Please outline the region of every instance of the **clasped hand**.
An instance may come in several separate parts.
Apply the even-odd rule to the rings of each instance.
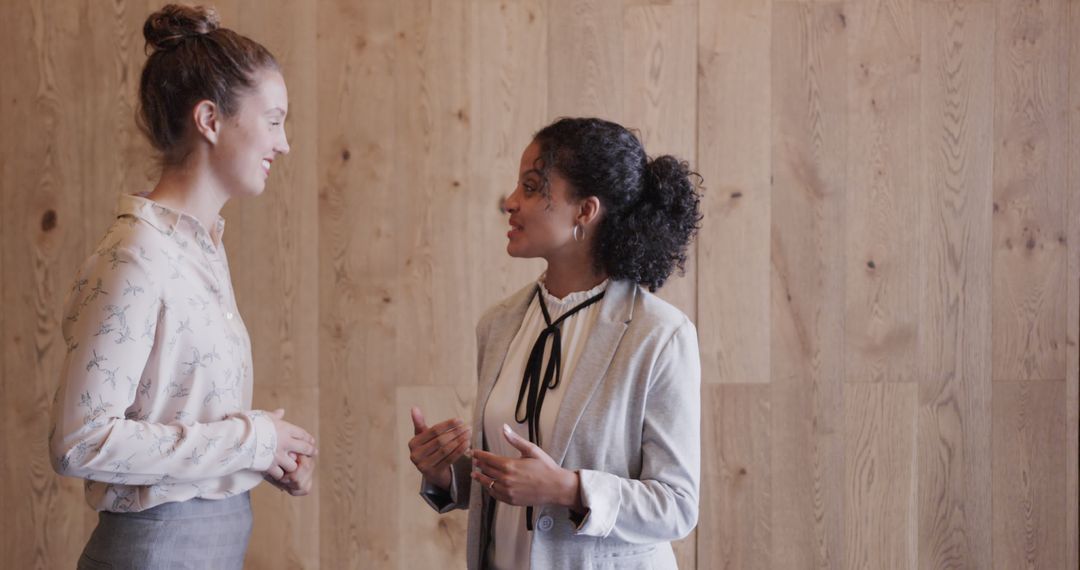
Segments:
[[[277,445],[275,450],[274,461],[264,475],[264,479],[279,489],[293,496],[303,496],[310,492],[314,480],[315,458],[318,452],[315,446],[315,439],[306,430],[283,420],[285,410],[279,409],[269,414],[277,434]]]

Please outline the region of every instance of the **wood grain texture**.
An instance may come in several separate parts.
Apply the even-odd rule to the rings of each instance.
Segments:
[[[772,477],[771,469],[772,455],[770,448],[771,414],[769,385],[747,385],[709,384],[703,387],[703,409],[712,411],[715,419],[703,426],[702,446],[710,451],[703,456],[702,507],[698,530],[698,553],[697,568],[760,569],[781,567],[772,557],[771,531],[772,508],[770,493]]]
[[[914,383],[872,383],[852,382],[844,386],[845,522],[845,545],[844,568],[912,569],[919,568],[917,557],[917,493],[916,446],[918,386]]]
[[[925,281],[921,289],[923,314],[918,351],[924,369],[919,373],[918,450],[918,568],[991,568],[992,538],[987,522],[991,515],[990,447],[991,377],[991,277],[993,125],[984,119],[993,113],[993,7],[988,4],[920,4],[919,22],[922,30],[921,139],[924,196],[922,207],[925,247],[922,252]]]
[[[466,1],[399,4],[397,8],[397,55],[394,73],[396,117],[393,165],[395,192],[401,185],[414,191],[399,194],[398,209],[390,215],[395,227],[389,232],[398,240],[398,253],[403,262],[392,276],[397,280],[388,296],[403,337],[427,346],[419,351],[405,343],[394,344],[400,359],[410,359],[414,370],[407,378],[433,384],[464,383],[473,376],[474,352],[453,343],[442,343],[438,339],[472,339],[479,304],[485,300],[472,298],[464,284],[468,275],[483,266],[471,251],[470,203],[462,198],[467,190],[463,183],[468,172],[465,151],[469,133],[468,74],[460,66],[466,61],[468,45]]]
[[[623,69],[623,2],[610,0],[548,0],[548,65],[547,102],[550,120],[565,116],[578,117],[595,116],[618,122],[624,122],[623,101],[624,94],[622,73]]]
[[[1057,379],[1065,377],[1065,315],[1067,284],[1066,230],[1065,205],[1067,123],[1064,119],[1068,96],[1068,51],[1066,41],[1067,5],[1060,1],[1040,2],[1021,1],[997,4],[996,20],[994,197],[993,372],[994,380]]]
[[[509,258],[499,198],[513,190],[519,156],[536,130],[560,115],[599,115],[638,129],[649,153],[685,157],[705,176],[704,227],[685,278],[673,278],[661,292],[698,324],[703,366],[703,491],[699,530],[675,547],[681,568],[1076,568],[1080,543],[1077,502],[1080,347],[1080,3],[1072,0],[927,1],[451,0],[437,2],[358,0],[222,0],[215,3],[223,23],[267,45],[281,61],[291,95],[289,156],[276,162],[265,196],[229,205],[226,238],[240,306],[254,343],[257,407],[285,406],[290,417],[316,432],[321,447],[315,495],[299,500],[259,487],[248,568],[463,567],[464,513],[438,517],[417,497],[418,477],[406,456],[409,405],[420,404],[431,419],[470,414],[475,388],[474,324],[486,308],[541,274],[543,262]],[[110,222],[117,193],[147,190],[157,177],[152,155],[133,122],[137,81],[145,56],[140,26],[161,3],[17,0],[0,21],[0,294],[1,510],[0,558],[19,568],[70,568],[96,522],[78,482],[52,474],[45,446],[48,410],[60,364],[59,311],[74,272]]]
[[[394,232],[396,211],[393,163],[395,119],[393,67],[396,63],[397,29],[393,4],[378,2],[320,2],[318,13],[318,89],[319,109],[318,140],[319,234],[320,416],[334,420],[320,424],[321,458],[320,465],[320,562],[322,567],[392,566],[397,544],[396,447],[386,440],[396,422],[394,382],[412,373],[409,360],[397,363],[394,346],[398,336],[391,314],[393,296],[403,295],[393,280],[402,261],[396,247],[404,235]],[[358,224],[357,212],[367,212]],[[375,520],[368,513],[381,513]]]
[[[772,392],[772,568],[833,568],[839,564],[843,549],[843,513],[835,506],[843,504],[842,385],[844,366],[843,302],[845,252],[842,229],[845,224],[847,117],[846,113],[847,35],[845,10],[842,3],[814,5],[776,4],[773,10],[772,128],[771,277],[770,353]]]
[[[1070,2],[1069,7],[1069,26],[1067,36],[1070,40],[1069,87],[1068,119],[1069,123],[1068,160],[1069,165],[1067,194],[1068,208],[1068,302],[1066,365],[1066,441],[1065,458],[1067,487],[1065,496],[1066,512],[1065,534],[1068,539],[1066,557],[1066,567],[1075,568],[1080,566],[1080,497],[1078,491],[1080,460],[1080,88],[1075,84],[1080,77],[1080,2]]]
[[[707,189],[701,206],[705,219],[698,243],[697,279],[699,331],[704,383],[760,383],[769,381],[769,299],[770,133],[770,71],[771,5],[765,2],[727,0],[720,2],[703,2],[699,7],[698,58],[698,165]]]
[[[1036,381],[1025,380],[1013,382],[996,382],[993,386],[993,559],[994,569],[1064,568],[1069,542],[1076,539],[1065,535],[1066,505],[1062,499],[1066,494],[1065,470],[1063,449],[1065,444],[1065,383],[1061,380]]]
[[[921,316],[923,235],[910,229],[919,227],[921,198],[925,190],[920,179],[919,125],[920,35],[915,0],[873,1],[851,4],[848,16],[850,33],[849,86],[849,128],[855,137],[848,151],[847,182],[851,191],[847,193],[846,208],[847,264],[845,292],[845,318],[847,361],[845,375],[846,381],[914,381],[918,365],[918,339]]]

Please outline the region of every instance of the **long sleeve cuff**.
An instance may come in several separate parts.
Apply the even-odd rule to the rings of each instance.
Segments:
[[[420,495],[426,503],[439,513],[447,513],[457,508],[459,495],[457,479],[454,465],[451,465],[451,482],[449,491],[440,487],[432,483],[423,477],[421,481]]]
[[[277,434],[272,420],[263,411],[255,410],[239,414],[248,420],[254,433],[255,451],[251,469],[258,472],[266,472],[273,464],[275,451],[277,447]]]
[[[608,536],[614,528],[621,503],[620,482],[618,477],[609,473],[592,470],[579,469],[582,503],[586,510],[584,517],[580,520],[573,521],[578,525],[575,534],[603,538]]]

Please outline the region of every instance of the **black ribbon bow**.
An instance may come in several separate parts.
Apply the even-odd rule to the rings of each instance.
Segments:
[[[541,446],[540,424],[541,412],[547,391],[555,388],[560,384],[562,367],[561,358],[561,324],[571,316],[602,299],[605,292],[601,292],[576,306],[552,322],[539,284],[535,290],[546,325],[539,335],[532,349],[524,371],[515,410],[515,419],[519,424],[528,422],[528,441]],[[544,354],[549,338],[552,340],[549,362],[541,377]],[[533,510],[530,505],[526,511],[526,526],[529,531],[533,530]],[[523,402],[526,407],[522,415]]]

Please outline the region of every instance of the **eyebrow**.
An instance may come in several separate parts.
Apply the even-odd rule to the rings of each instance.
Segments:
[[[266,112],[267,115],[271,114],[276,112],[281,114],[282,115],[286,115],[287,111],[279,107],[274,107]]]

